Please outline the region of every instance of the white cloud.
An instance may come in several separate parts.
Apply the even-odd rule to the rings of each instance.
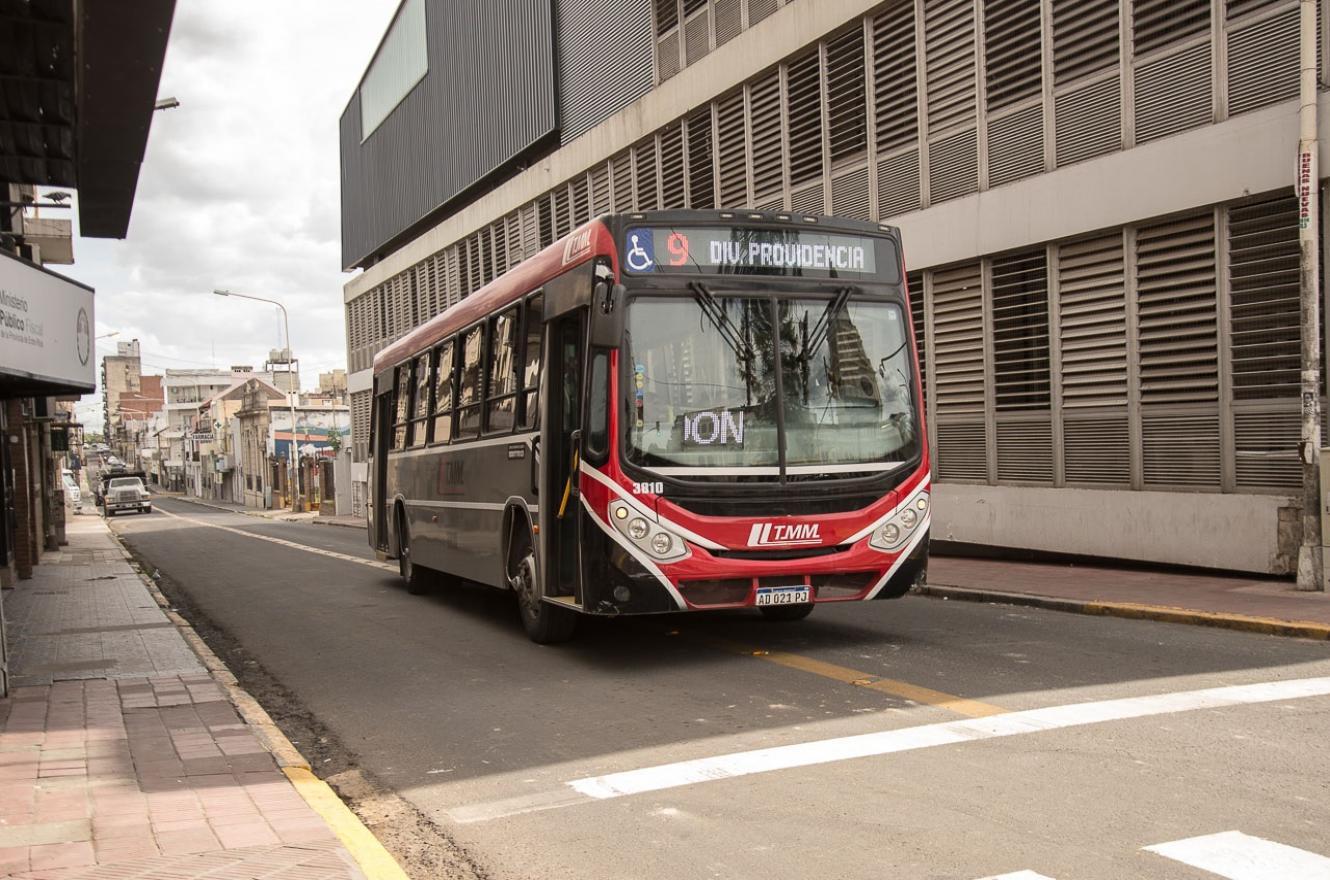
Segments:
[[[348,277],[340,271],[338,119],[397,5],[397,0],[233,0],[227,3],[180,2],[177,8],[158,95],[178,97],[181,107],[155,113],[126,241],[77,239],[74,265],[54,268],[96,288],[97,333],[119,333],[98,343],[98,356],[114,352],[115,342],[139,338],[147,373],[165,369],[262,363],[269,349],[280,345],[277,309],[260,304],[210,295],[217,286],[281,300],[290,312],[292,343],[308,387],[318,371],[346,366],[341,289]],[[100,399],[88,397],[79,408],[90,429],[101,424]]]

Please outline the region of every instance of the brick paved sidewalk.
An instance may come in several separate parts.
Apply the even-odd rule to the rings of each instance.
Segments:
[[[1050,606],[1101,613],[1121,612],[1128,616],[1150,617],[1152,609],[1168,619],[1265,631],[1279,631],[1278,623],[1290,624],[1290,633],[1318,637],[1318,630],[1330,635],[1330,594],[1295,591],[1292,581],[1244,576],[1117,568],[1104,566],[1017,562],[976,558],[934,556],[929,560],[928,591],[957,598],[1012,599],[1048,600]]]
[[[5,594],[14,682],[10,698],[0,701],[0,876],[31,880],[72,880],[76,878],[358,878],[364,876],[324,820],[305,802],[152,597],[97,517],[74,517],[68,525],[69,547],[43,557],[34,577]]]

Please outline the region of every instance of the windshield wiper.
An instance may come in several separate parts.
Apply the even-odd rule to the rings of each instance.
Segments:
[[[733,323],[715,296],[702,282],[694,281],[688,284],[702,312],[713,325],[734,354],[746,362],[751,361],[753,356],[752,348]]]

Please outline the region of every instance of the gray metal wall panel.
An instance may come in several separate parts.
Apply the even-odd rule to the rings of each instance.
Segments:
[[[650,0],[624,0],[609,4],[602,0],[556,0],[559,54],[559,101],[562,142],[567,143],[650,90],[652,86],[652,16]]]
[[[353,97],[340,120],[342,196],[342,260],[345,268],[352,266],[454,196],[556,128],[553,25],[550,0],[508,0],[500,4],[474,0],[426,0],[428,73],[380,126],[361,144],[359,95]]]

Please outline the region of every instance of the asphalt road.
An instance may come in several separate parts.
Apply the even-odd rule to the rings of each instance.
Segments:
[[[277,684],[259,699],[292,704],[337,746],[325,772],[352,764],[412,804],[491,878],[989,878],[1065,880],[1330,877],[1330,765],[1324,754],[1330,727],[1330,644],[1184,626],[928,599],[821,607],[805,622],[780,625],[741,613],[591,621],[572,645],[542,648],[525,639],[510,595],[468,586],[412,598],[386,565],[374,563],[360,531],[262,520],[161,499],[158,513],[114,520],[115,529],[214,637],[229,641],[229,663],[255,667]],[[296,716],[293,706],[268,706],[279,718]]]

